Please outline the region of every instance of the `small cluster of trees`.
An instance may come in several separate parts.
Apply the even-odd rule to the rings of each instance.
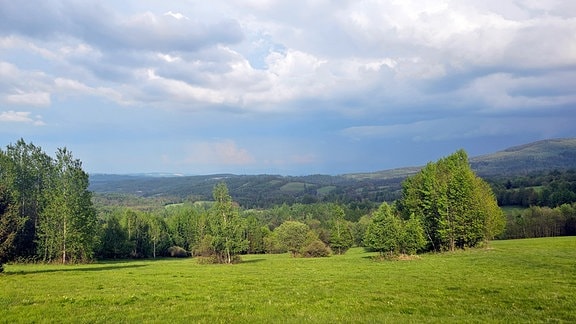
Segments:
[[[83,171],[81,162],[73,157],[70,151],[65,148],[58,150],[55,158],[50,157],[38,147],[21,139],[16,144],[7,146],[6,151],[0,150],[0,264],[14,259],[37,260],[48,262],[58,260],[63,263],[85,261],[91,259],[97,242],[97,216],[91,200],[91,194],[88,190],[88,175]]]
[[[392,257],[401,254],[412,255],[420,251],[425,247],[426,241],[424,233],[424,229],[419,219],[413,216],[407,220],[403,220],[398,214],[393,212],[392,208],[386,203],[382,203],[378,210],[374,214],[372,220],[367,229],[364,240],[364,244],[368,249],[380,252],[381,256]]]
[[[422,223],[427,241],[427,250],[446,251],[452,251],[458,248],[474,247],[483,242],[492,239],[503,231],[505,226],[505,218],[489,185],[483,180],[475,175],[471,169],[465,151],[461,150],[434,163],[429,163],[416,175],[407,179],[403,184],[403,196],[398,202],[398,209],[404,219],[416,218]]]

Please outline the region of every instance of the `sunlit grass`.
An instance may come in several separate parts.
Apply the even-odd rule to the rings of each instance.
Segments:
[[[153,261],[106,262],[76,266],[46,265],[6,265],[6,274],[0,275],[0,322],[37,322],[50,321],[103,322],[292,322],[480,322],[576,321],[576,237],[492,242],[490,248],[443,254],[424,255],[419,260],[375,262],[361,249],[352,249],[346,255],[315,259],[292,258],[287,255],[251,255],[243,257],[244,263],[233,265],[198,265],[194,259],[168,259]]]

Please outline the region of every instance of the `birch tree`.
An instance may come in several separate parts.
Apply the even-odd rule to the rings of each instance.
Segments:
[[[495,197],[490,188],[485,182],[474,174],[469,165],[467,154],[461,150],[434,163],[430,163],[416,175],[405,180],[403,184],[403,196],[399,203],[400,209],[406,218],[413,216],[420,220],[424,227],[430,250],[448,250],[452,251],[458,248],[473,247],[484,241],[492,238],[503,230],[504,220],[503,214],[497,205]]]
[[[40,246],[39,253],[44,261],[54,261],[60,259],[62,263],[85,261],[92,259],[97,240],[97,222],[96,213],[91,201],[91,194],[87,189],[89,184],[88,175],[83,171],[81,161],[73,158],[71,152],[65,148],[58,150],[52,167],[48,190],[46,192],[47,206],[41,215],[38,230],[38,242]]]
[[[213,189],[213,197],[215,202],[209,213],[209,226],[212,239],[212,245],[217,261],[221,263],[233,263],[240,252],[245,251],[248,247],[248,242],[245,237],[245,225],[243,219],[240,217],[238,209],[234,204],[225,183],[220,183]]]

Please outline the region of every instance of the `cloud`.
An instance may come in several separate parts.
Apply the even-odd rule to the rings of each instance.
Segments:
[[[168,3],[168,10],[151,7],[147,10],[129,11],[98,2],[64,0],[35,6],[13,2],[6,5],[0,16],[6,47],[15,46],[15,38],[41,39],[29,50],[63,67],[47,75],[51,77],[76,81],[96,89],[122,89],[123,93],[114,95],[115,100],[139,105],[178,106],[198,110],[216,106],[237,107],[231,110],[289,112],[303,100],[330,100],[330,108],[338,113],[350,112],[346,105],[350,97],[362,97],[366,105],[377,106],[379,102],[395,103],[402,107],[437,99],[432,90],[446,91],[445,85],[472,90],[495,74],[531,69],[559,68],[576,65],[576,23],[565,14],[575,9],[559,2],[523,4],[488,2],[480,4],[445,1],[360,2],[350,1],[334,4],[327,2],[310,2],[297,7],[276,1],[224,2],[191,5]],[[479,91],[473,95],[486,102],[499,93]],[[30,47],[30,42],[21,41],[19,48]],[[102,97],[110,94],[106,91],[100,91]],[[207,14],[217,9],[221,14]]]
[[[190,18],[186,16],[181,13],[175,13],[171,11],[167,11],[169,12],[164,13],[164,16],[170,16],[178,20],[184,19],[186,20],[190,20]]]
[[[50,79],[45,73],[34,71],[24,71],[12,64],[0,61],[0,103],[8,105],[15,105],[40,107],[50,105],[51,101],[49,90]]]
[[[479,139],[487,137],[502,137],[513,136],[520,133],[525,135],[532,134],[536,137],[548,138],[561,136],[572,128],[572,124],[576,121],[576,117],[559,117],[554,114],[550,116],[532,115],[527,114],[523,116],[501,116],[494,118],[478,115],[473,116],[451,117],[437,119],[423,120],[407,123],[383,125],[369,125],[348,127],[342,130],[342,135],[354,141],[368,140],[406,140],[414,142],[439,142],[460,139]],[[557,115],[563,115],[567,112],[555,110]]]
[[[20,91],[16,91],[19,93],[6,95],[4,98],[4,103],[11,105],[36,106],[40,107],[43,106],[49,106],[51,102],[50,98],[50,94],[46,92],[42,92],[26,93]]]
[[[5,112],[0,112],[0,122],[17,123],[23,123],[32,124],[35,126],[42,126],[46,124],[42,120],[41,116],[37,116],[31,117],[31,112],[3,111]]]
[[[63,37],[71,37],[89,43],[102,49],[117,50],[127,49],[132,50],[163,51],[194,51],[206,46],[210,46],[221,43],[235,43],[241,40],[243,36],[238,24],[232,20],[223,19],[214,23],[204,23],[197,20],[183,19],[173,19],[179,17],[185,17],[176,13],[166,14],[156,14],[152,12],[141,12],[130,15],[123,15],[99,2],[62,0],[48,3],[38,4],[17,3],[11,2],[3,4],[3,9],[0,13],[0,34],[13,33],[29,37],[40,37],[50,40],[59,40]]]
[[[143,142],[161,136],[157,143],[172,142],[189,154],[189,160],[172,151],[165,154],[174,158],[174,166],[188,165],[245,167],[261,165],[290,169],[289,165],[319,165],[337,158],[342,147],[351,152],[345,159],[373,154],[370,145],[385,139],[393,142],[438,143],[466,139],[482,140],[483,136],[573,136],[573,108],[576,103],[576,3],[552,0],[518,2],[490,0],[480,2],[451,0],[359,1],[310,1],[297,4],[277,0],[151,1],[128,0],[120,2],[85,0],[54,0],[41,2],[5,1],[0,12],[0,106],[4,119],[19,138],[34,122],[48,121],[50,131],[65,139],[87,137],[96,142],[101,134],[94,130],[104,127],[116,136]],[[28,111],[43,106],[41,119]],[[198,142],[184,144],[192,135]],[[235,140],[206,140],[214,137]]]

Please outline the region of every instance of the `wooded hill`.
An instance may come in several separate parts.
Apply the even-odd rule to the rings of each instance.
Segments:
[[[90,190],[95,193],[97,199],[125,201],[127,196],[137,199],[137,197],[155,198],[167,204],[185,201],[199,201],[210,200],[214,186],[220,182],[225,182],[233,199],[245,208],[266,208],[277,204],[308,203],[322,201],[352,203],[392,201],[399,198],[402,181],[408,176],[416,174],[422,167],[407,167],[370,173],[358,173],[335,176],[325,175],[291,176],[269,175],[245,175],[223,174],[195,176],[144,175],[117,175],[95,174],[90,175]],[[576,138],[571,139],[550,139],[513,147],[491,154],[470,158],[471,168],[480,176],[491,182],[523,176],[528,176],[532,173],[576,169]]]

